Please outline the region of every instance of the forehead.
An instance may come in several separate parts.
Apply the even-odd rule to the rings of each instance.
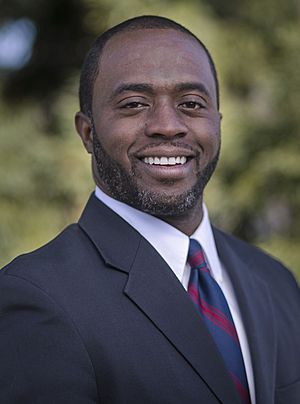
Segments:
[[[192,37],[179,31],[171,29],[141,29],[139,30],[120,33],[109,40],[105,46],[100,59],[99,69],[99,73],[95,83],[94,95],[101,94],[111,91],[122,83],[147,83],[155,87],[165,88],[174,86],[183,82],[199,82],[205,85],[213,97],[216,97],[214,80],[207,55],[199,43]]]

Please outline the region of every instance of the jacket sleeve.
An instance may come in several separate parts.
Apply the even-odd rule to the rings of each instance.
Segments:
[[[0,404],[38,403],[49,404],[94,404],[98,402],[97,395],[97,389],[93,367],[87,351],[74,325],[67,315],[43,290],[24,279],[3,272],[0,277]]]

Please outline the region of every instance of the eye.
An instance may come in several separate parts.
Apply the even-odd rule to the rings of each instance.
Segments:
[[[204,108],[204,105],[201,103],[194,101],[187,101],[185,102],[180,104],[179,107],[186,109],[194,110],[198,110],[199,109]]]
[[[128,102],[122,105],[121,108],[130,109],[138,109],[146,107],[147,105],[141,102],[135,101],[130,101],[132,102]]]

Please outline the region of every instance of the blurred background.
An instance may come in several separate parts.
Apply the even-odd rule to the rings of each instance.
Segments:
[[[4,265],[16,255],[37,247],[54,237],[64,226],[77,219],[94,185],[90,173],[90,162],[74,129],[73,118],[78,108],[77,94],[79,73],[83,58],[93,38],[109,27],[127,18],[142,14],[158,14],[174,19],[194,32],[210,49],[218,68],[221,87],[221,99],[223,146],[220,164],[206,192],[206,200],[214,223],[224,229],[263,248],[289,266],[300,280],[300,70],[300,0],[228,0],[222,2],[217,0],[120,0],[116,2],[105,0],[0,0],[0,266]]]

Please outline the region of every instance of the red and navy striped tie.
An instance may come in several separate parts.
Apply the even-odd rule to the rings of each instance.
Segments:
[[[250,404],[250,399],[248,386],[244,363],[238,338],[234,323],[225,297],[221,289],[210,273],[202,247],[196,240],[191,239],[188,256],[188,262],[191,267],[191,273],[188,288],[188,292],[197,310],[211,334],[223,358],[235,387],[243,403]]]

